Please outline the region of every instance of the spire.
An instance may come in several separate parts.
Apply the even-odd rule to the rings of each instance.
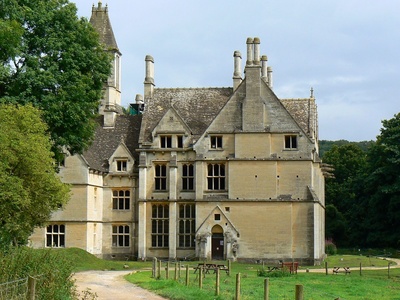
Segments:
[[[93,5],[92,8],[92,14],[90,20],[90,22],[95,29],[98,33],[100,37],[100,41],[106,46],[106,50],[113,50],[119,53],[119,50],[113,31],[110,20],[108,14],[108,6],[102,6],[102,2],[100,0],[97,7]]]

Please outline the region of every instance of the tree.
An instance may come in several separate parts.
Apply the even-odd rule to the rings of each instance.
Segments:
[[[98,35],[86,19],[78,19],[76,6],[66,0],[1,0],[0,5],[0,103],[24,104],[29,103],[43,111],[43,117],[48,126],[56,153],[60,153],[62,148],[66,149],[73,153],[83,151],[89,144],[92,138],[95,126],[94,117],[97,111],[102,91],[103,84],[110,73],[111,67],[111,59],[99,43]]]
[[[333,166],[333,170],[334,178],[326,178],[326,202],[327,206],[326,211],[326,233],[328,237],[333,238],[338,245],[345,245],[349,242],[348,238],[353,237],[358,228],[357,220],[353,216],[360,213],[358,187],[365,177],[364,173],[366,165],[366,153],[357,145],[348,143],[341,146],[334,145],[330,150],[325,153],[323,161]],[[344,233],[339,231],[344,229]]]
[[[69,200],[69,187],[61,182],[59,178],[55,173],[53,153],[51,151],[51,142],[47,130],[47,126],[41,119],[41,112],[31,105],[21,106],[0,104],[0,154],[0,245],[19,244],[24,244],[36,226],[42,226],[50,217],[51,212],[61,207]]]
[[[400,233],[398,229],[400,228],[400,130],[400,112],[391,119],[382,121],[382,125],[381,132],[377,139],[376,145],[373,146],[368,153],[368,174],[366,181],[364,192],[364,201],[367,208],[368,206],[368,218],[365,219],[364,229],[368,229],[366,243],[375,246],[391,246],[396,247],[400,246]]]

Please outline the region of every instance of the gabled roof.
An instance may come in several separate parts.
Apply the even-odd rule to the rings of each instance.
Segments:
[[[302,99],[282,99],[280,100],[283,105],[286,109],[292,116],[306,134],[311,137],[316,137],[318,129],[317,126],[317,114],[316,116],[317,110],[316,104],[314,98],[306,98]]]
[[[127,148],[132,154],[134,157],[135,161],[138,161],[138,153],[135,151],[138,147],[138,140],[142,117],[141,115],[128,116],[124,115],[116,115],[115,127],[111,128],[103,128],[103,116],[99,117],[98,121],[98,125],[96,129],[94,139],[90,147],[82,155],[88,163],[90,168],[104,172],[108,172],[108,159],[110,158],[121,143],[125,144]]]
[[[152,131],[171,106],[177,112],[184,122],[190,129],[195,139],[202,135],[232,95],[234,89],[230,88],[177,88],[175,89],[154,89],[153,96],[145,98],[145,109],[143,115],[143,122],[140,137],[140,142],[144,143],[152,141]]]
[[[103,7],[100,0],[96,8],[93,4],[92,10],[92,14],[90,20],[90,22],[95,29],[98,33],[100,38],[100,42],[106,46],[106,50],[114,50],[119,52],[119,50],[113,31],[110,20],[108,14],[108,6]]]

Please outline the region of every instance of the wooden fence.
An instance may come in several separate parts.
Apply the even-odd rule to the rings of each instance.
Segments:
[[[21,299],[26,300],[26,299],[31,300],[35,300],[35,291],[37,279],[30,277],[12,281],[0,284],[0,300],[11,300],[9,299],[17,300]]]
[[[220,267],[223,265],[215,266],[212,270],[215,275],[215,294],[217,297],[220,293],[220,276],[221,270],[226,272],[229,277],[231,270],[231,261],[228,260],[227,265],[228,265],[227,269]],[[206,271],[208,274],[211,269],[207,269],[206,264],[198,264],[204,266],[202,267],[197,266],[193,268],[196,273],[198,270],[198,285],[199,289],[203,289],[203,279]],[[152,278],[161,278],[162,266],[162,261],[155,258],[153,259],[152,274]],[[235,293],[234,300],[240,300],[241,294],[241,273],[237,273],[236,276]],[[181,272],[182,266],[180,262],[175,262],[173,267],[174,273],[174,280],[176,281],[181,278]],[[295,290],[295,300],[304,300],[303,291],[303,285],[296,285]],[[269,278],[264,279],[264,300],[269,300]],[[190,276],[189,265],[185,265],[185,285],[189,287],[190,279],[189,281]],[[165,264],[165,278],[168,279],[170,278],[170,271],[171,263],[167,261]]]

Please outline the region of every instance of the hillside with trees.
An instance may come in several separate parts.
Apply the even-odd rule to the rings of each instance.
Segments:
[[[382,121],[382,127],[376,141],[363,142],[333,141],[321,141],[322,155],[323,162],[332,165],[334,178],[326,178],[326,238],[331,239],[339,246],[386,247],[400,247],[400,233],[399,229],[400,223],[400,112],[391,119]]]

